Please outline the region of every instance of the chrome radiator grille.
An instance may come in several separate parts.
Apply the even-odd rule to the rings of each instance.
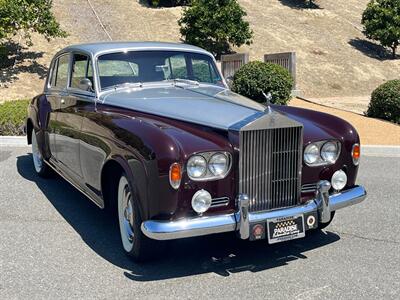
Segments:
[[[260,130],[240,131],[239,186],[239,192],[247,194],[250,200],[249,210],[253,212],[267,210],[296,205],[300,196],[300,175],[301,159],[302,137],[302,127],[291,127],[287,128],[281,128]]]

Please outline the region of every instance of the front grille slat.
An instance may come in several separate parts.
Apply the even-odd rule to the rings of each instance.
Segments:
[[[240,170],[239,191],[248,195],[250,199],[249,211],[261,211],[284,207],[293,206],[297,204],[300,196],[300,179],[299,169],[301,161],[302,131],[302,126],[294,127],[245,131],[240,132],[240,140],[239,144],[240,150]]]

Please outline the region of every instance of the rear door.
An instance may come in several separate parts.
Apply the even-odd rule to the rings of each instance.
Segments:
[[[58,69],[62,78],[65,88],[59,91],[60,107],[57,113],[55,142],[56,146],[56,156],[59,168],[69,177],[80,183],[82,177],[82,173],[80,163],[80,134],[82,122],[82,115],[79,108],[80,105],[79,100],[75,95],[74,91],[71,90],[72,76],[74,73],[74,56],[70,53],[66,59],[59,59]],[[59,74],[57,74],[57,80],[59,80]],[[68,76],[64,77],[65,73]]]
[[[57,122],[57,115],[60,109],[61,105],[61,95],[65,93],[66,91],[68,80],[68,75],[69,61],[70,57],[68,53],[59,55],[53,62],[51,76],[48,91],[46,95],[47,100],[50,106],[50,112],[48,118],[48,142],[52,158],[57,161],[56,135],[59,134],[59,130],[60,126]]]

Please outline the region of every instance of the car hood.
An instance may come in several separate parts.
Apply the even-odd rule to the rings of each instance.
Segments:
[[[248,119],[250,120],[265,113],[265,106],[237,94],[227,89],[214,86],[197,86],[195,87],[187,85],[165,85],[161,86],[153,86],[137,88],[127,88],[108,92],[102,95],[99,99],[103,104],[129,109],[160,116],[193,123],[220,129],[227,130],[236,124]]]

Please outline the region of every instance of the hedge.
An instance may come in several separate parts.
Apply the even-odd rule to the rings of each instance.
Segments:
[[[0,135],[24,135],[24,127],[27,115],[27,107],[29,103],[29,100],[16,100],[12,101],[7,101],[0,105]]]

